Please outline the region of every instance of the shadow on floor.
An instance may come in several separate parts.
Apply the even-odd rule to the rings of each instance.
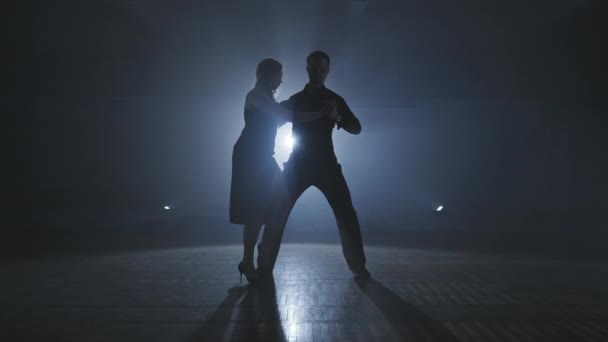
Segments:
[[[255,286],[236,286],[228,290],[228,295],[213,314],[200,325],[188,342],[195,342],[212,340],[265,341],[276,341],[281,342],[288,341],[281,323],[277,304],[276,287],[274,280],[270,280],[266,283]],[[359,280],[356,284],[364,294],[376,305],[386,318],[395,334],[397,339],[407,341],[432,341],[461,342],[461,340],[439,322],[429,317],[425,313],[406,302],[400,297],[382,284],[374,280]]]
[[[423,312],[412,305],[406,302],[400,297],[378,281],[372,279],[370,280],[356,280],[357,285],[361,290],[380,310],[389,322],[394,332],[398,334],[399,339],[405,341],[434,341],[459,342],[461,340],[439,322],[429,317]]]
[[[197,330],[195,334],[191,337],[189,341],[221,340],[228,327],[232,313],[233,308],[246,292],[248,288],[236,285],[228,289],[228,294],[226,297],[213,313],[205,320]]]
[[[283,342],[287,340],[281,323],[277,303],[275,279],[269,279],[268,281],[258,285],[238,286],[233,287],[228,290],[228,295],[213,314],[201,324],[187,342],[234,340],[243,341],[272,341]]]

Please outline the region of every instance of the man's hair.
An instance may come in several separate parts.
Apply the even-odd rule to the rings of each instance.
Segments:
[[[274,74],[282,70],[283,67],[281,63],[276,60],[272,58],[266,58],[261,61],[258,65],[256,71],[256,75],[257,83],[263,82],[267,82]]]
[[[330,62],[330,58],[327,53],[324,52],[319,50],[318,50],[311,52],[307,57],[306,61],[308,65],[312,60],[319,59],[326,59],[329,66]]]

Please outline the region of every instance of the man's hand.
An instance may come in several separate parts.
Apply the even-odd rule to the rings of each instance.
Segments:
[[[337,110],[337,105],[336,101],[332,100],[328,101],[325,101],[322,108],[321,109],[321,114],[335,121],[339,114]]]

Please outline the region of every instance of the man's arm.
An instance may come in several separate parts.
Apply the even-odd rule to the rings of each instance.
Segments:
[[[337,129],[343,128],[348,132],[355,135],[359,134],[361,131],[361,125],[359,121],[349,107],[344,99],[340,98],[338,102],[338,116],[336,120]]]

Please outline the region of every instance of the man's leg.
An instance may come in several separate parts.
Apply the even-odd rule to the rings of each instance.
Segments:
[[[344,256],[348,265],[350,270],[358,274],[365,269],[366,260],[364,252],[359,222],[357,215],[352,204],[351,196],[346,182],[343,176],[340,165],[336,163],[335,166],[329,166],[316,186],[322,191],[329,203],[334,213],[338,227]]]
[[[294,168],[287,163],[285,167],[285,171],[276,175],[273,183],[271,211],[269,222],[265,226],[261,242],[258,246],[258,268],[262,275],[272,273],[279,251],[284,230],[290,213],[297,200],[306,189],[307,187],[299,175],[295,173]]]

